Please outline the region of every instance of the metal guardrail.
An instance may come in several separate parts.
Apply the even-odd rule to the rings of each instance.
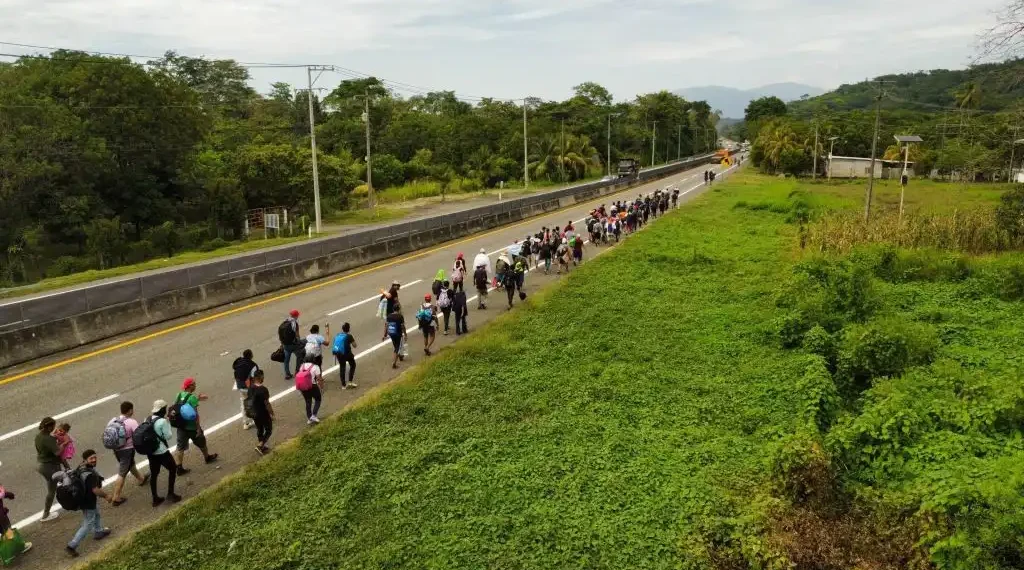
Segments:
[[[584,192],[623,184],[619,179],[590,182],[557,190],[457,212],[375,228],[349,234],[241,256],[138,277],[119,280],[0,305],[0,334],[44,323],[87,313],[103,308],[150,298],[169,292],[212,283],[275,267],[306,261],[359,247],[364,247],[426,231],[484,220],[504,214],[517,213],[544,203],[558,200]],[[708,159],[714,155],[708,154],[684,159],[640,172],[636,180],[645,181]]]

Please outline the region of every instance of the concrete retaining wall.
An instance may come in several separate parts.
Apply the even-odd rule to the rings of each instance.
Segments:
[[[0,368],[10,366],[191,314],[293,286],[512,223],[606,195],[708,162],[711,156],[702,156],[643,171],[637,180],[621,183],[617,180],[594,182],[456,213],[428,218],[239,257],[105,284],[0,306],[0,327],[10,322],[0,334]]]

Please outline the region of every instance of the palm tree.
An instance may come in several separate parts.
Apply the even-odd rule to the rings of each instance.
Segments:
[[[570,173],[573,180],[584,179],[591,168],[600,168],[600,156],[589,137],[585,135],[569,136],[566,140],[566,147],[563,154],[563,162],[565,170]]]
[[[981,93],[980,84],[974,81],[968,81],[955,91],[953,95],[960,110],[960,117],[961,129],[964,124],[964,109],[968,110],[968,119],[970,109],[975,109],[980,105],[981,97]]]
[[[543,177],[550,179],[551,175],[559,171],[559,164],[561,152],[558,143],[554,137],[545,137],[540,139],[533,139],[533,148],[529,157],[528,164],[528,168],[533,174],[534,179],[539,179]]]

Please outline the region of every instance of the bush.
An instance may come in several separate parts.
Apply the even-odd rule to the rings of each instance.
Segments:
[[[364,199],[368,197],[368,186],[365,184],[361,184],[351,191],[351,197],[360,199]]]
[[[997,259],[985,265],[979,270],[980,278],[975,284],[983,294],[1001,299],[1005,301],[1018,301],[1024,299],[1024,259],[1017,257],[1009,257],[1007,258]]]
[[[153,243],[147,240],[140,240],[140,241],[130,243],[128,247],[128,263],[140,263],[149,260],[155,256]]]
[[[870,246],[858,247],[851,254],[852,259],[871,268],[873,274],[879,278],[892,283],[919,281],[948,282],[962,281],[972,275],[971,259],[965,255],[933,248],[913,249],[899,249],[889,244],[876,244]]]
[[[1008,191],[1004,192],[1000,198],[1000,203],[996,210],[995,217],[998,227],[1015,239],[1024,237],[1024,184],[1017,184],[1014,188]]]
[[[148,239],[156,250],[169,258],[182,250],[187,246],[186,241],[187,238],[181,232],[170,220],[161,225],[151,229],[148,233]]]
[[[818,435],[811,430],[803,430],[782,439],[772,452],[770,471],[771,480],[776,493],[794,504],[827,505],[835,494],[836,482],[831,460]]]
[[[834,315],[848,321],[861,322],[871,315],[878,306],[878,298],[872,282],[872,276],[870,268],[861,263],[845,260],[833,261],[820,256],[798,264],[796,271],[808,277],[811,283],[822,295],[820,310],[824,313]],[[826,326],[830,331],[835,329]]]
[[[226,247],[230,244],[225,240],[218,237],[204,243],[199,247],[200,251],[207,252],[213,251],[222,248]]]
[[[803,408],[804,418],[810,426],[822,433],[826,432],[835,420],[839,412],[842,403],[835,384],[823,358],[815,356],[811,358],[803,376],[798,383],[796,392],[803,400],[804,404]]]
[[[837,344],[833,335],[820,325],[816,325],[803,335],[802,340],[803,347],[807,352],[821,357],[828,369],[834,371],[837,359]]]
[[[71,256],[60,256],[46,268],[46,277],[57,277],[70,275],[88,270],[92,268],[88,259]]]
[[[873,379],[900,375],[909,367],[931,363],[939,344],[937,334],[931,326],[921,323],[904,322],[896,319],[885,319],[862,325],[855,325],[845,330],[839,350],[837,376],[847,383],[846,387],[859,392],[869,387]]]

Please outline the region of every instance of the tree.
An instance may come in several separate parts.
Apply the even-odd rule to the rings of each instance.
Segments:
[[[807,141],[797,133],[789,122],[779,119],[775,119],[765,124],[753,145],[753,157],[763,171],[770,173],[782,173],[797,174],[810,166]]]
[[[1002,59],[1024,55],[1024,0],[1010,0],[997,16],[997,23],[982,34],[979,44],[979,50],[978,59]]]
[[[751,101],[745,109],[744,120],[748,123],[759,121],[763,119],[778,117],[786,115],[787,111],[786,104],[780,98],[773,96],[766,96]]]

